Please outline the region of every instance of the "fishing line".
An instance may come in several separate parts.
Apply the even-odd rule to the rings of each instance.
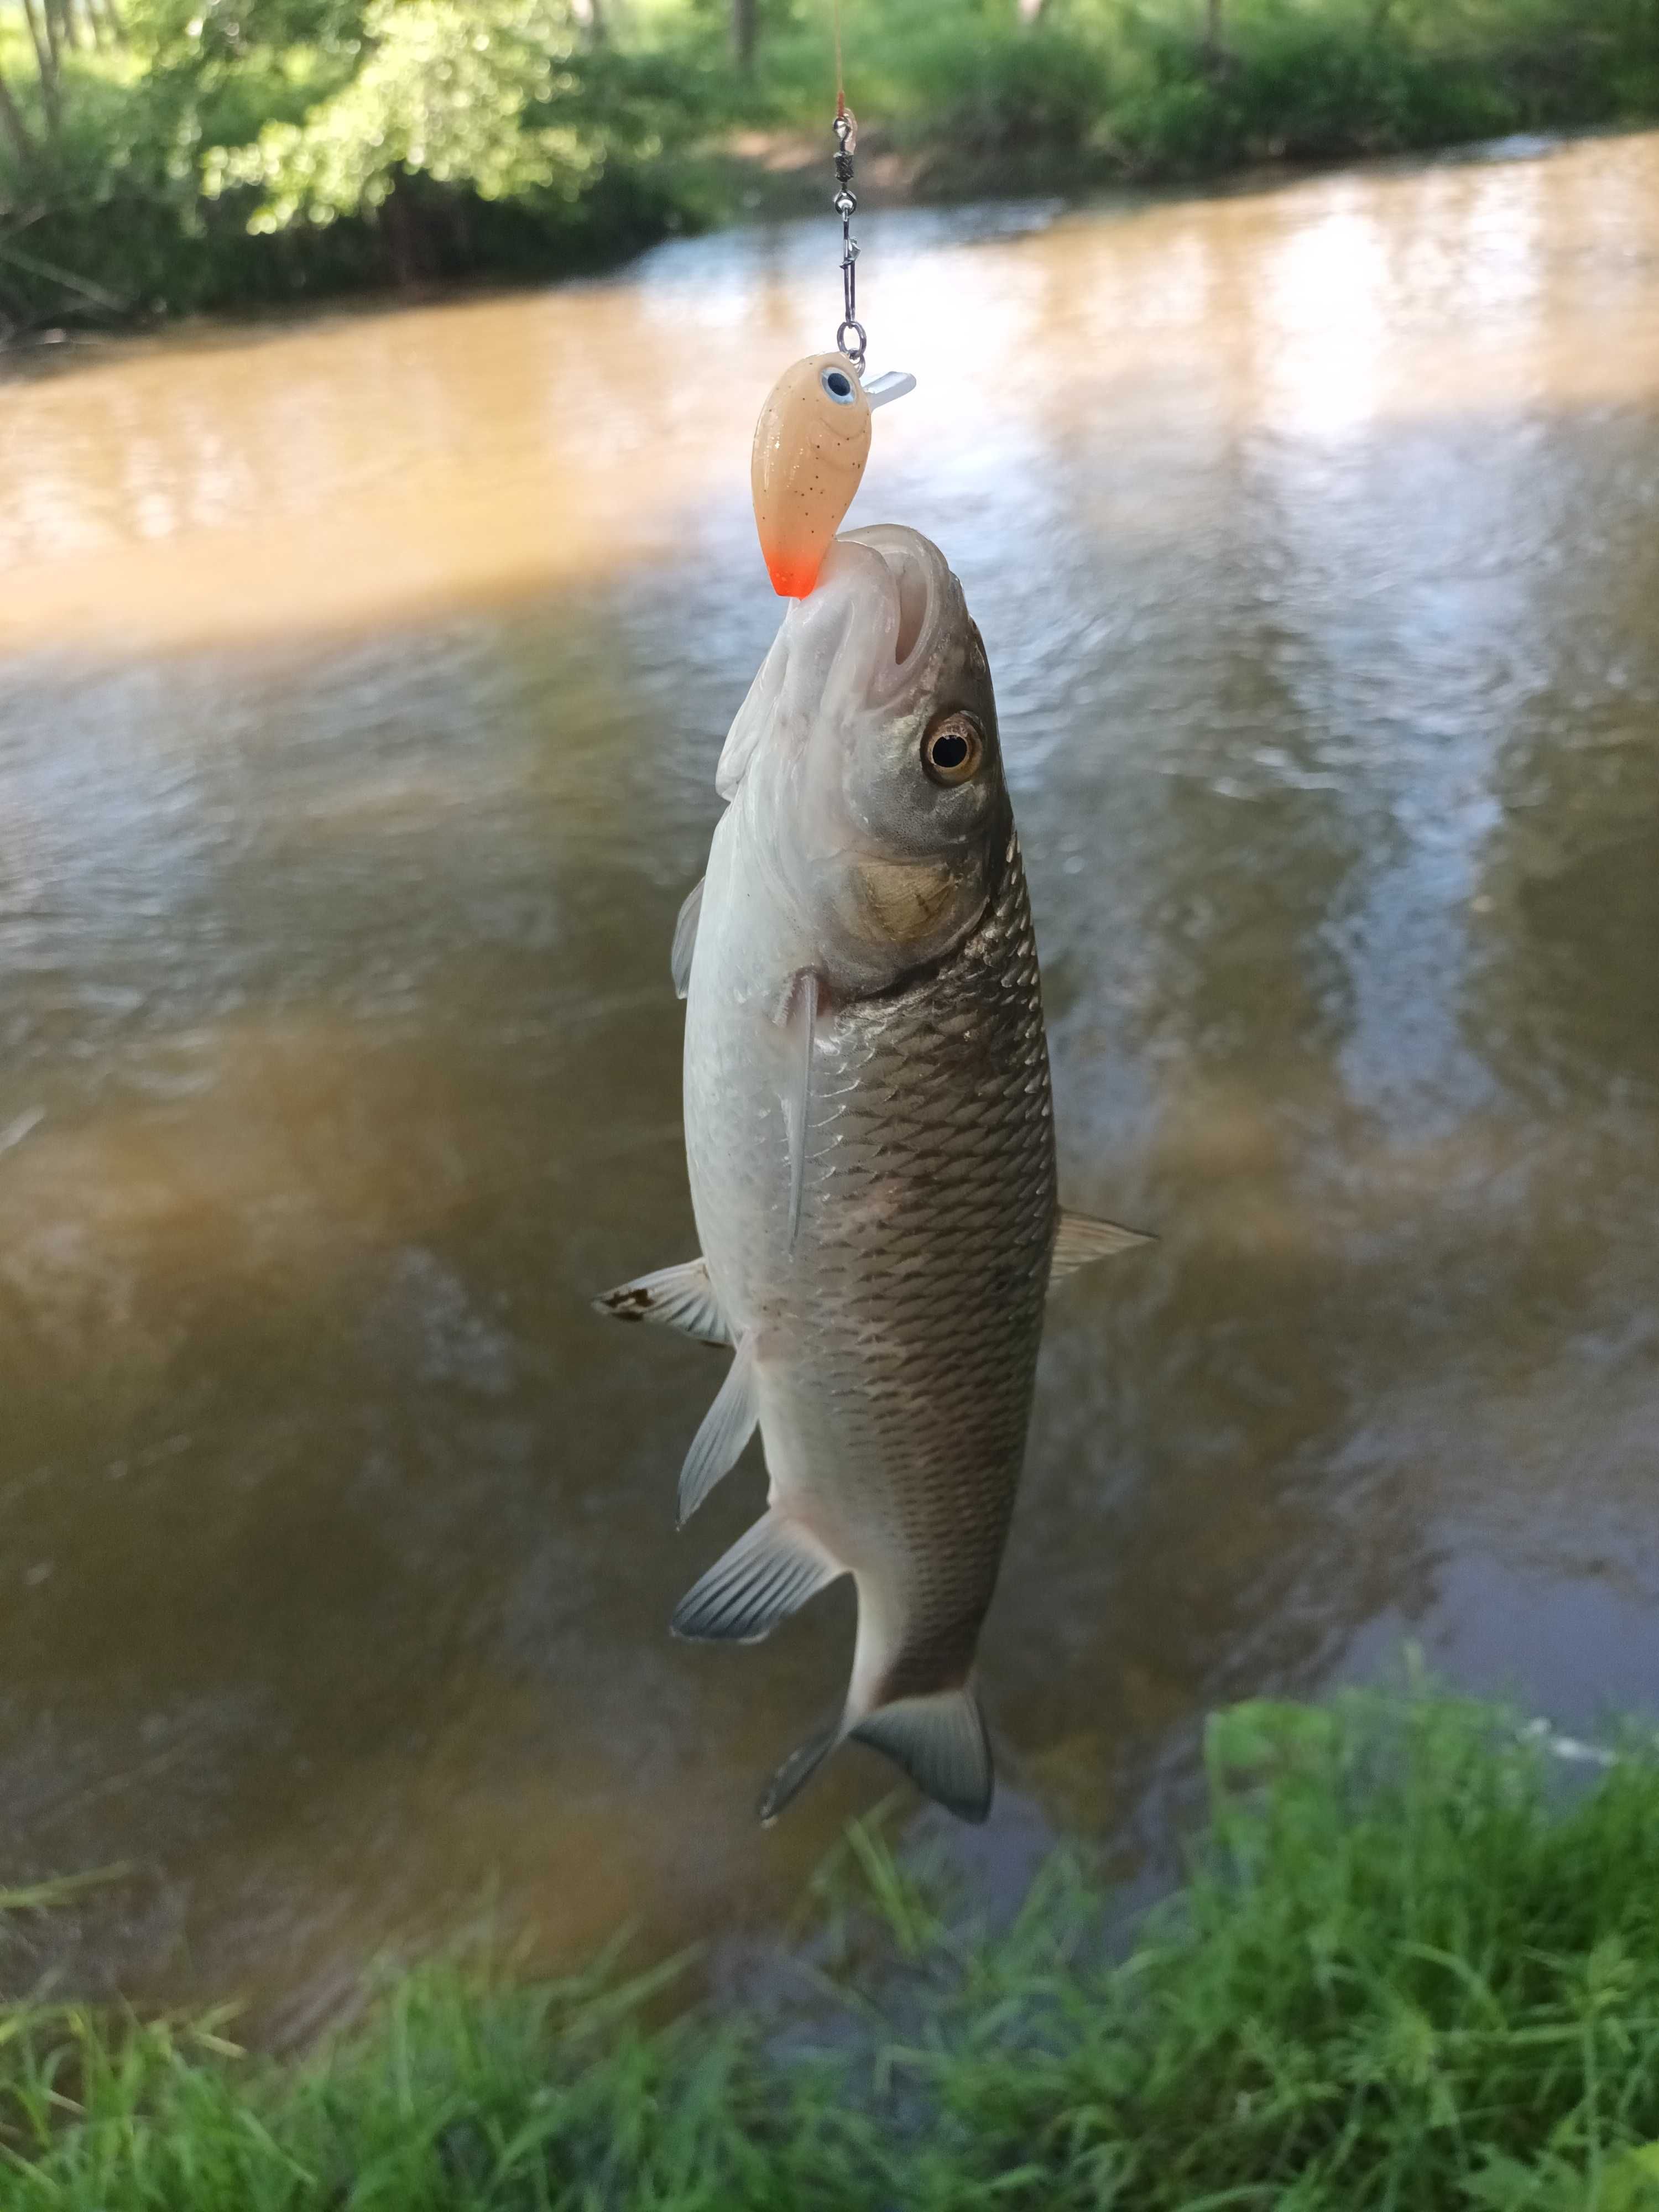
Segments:
[[[846,104],[843,70],[840,0],[832,0],[836,100],[836,109],[831,130],[836,146],[833,161],[836,188],[832,204],[842,222],[843,315],[836,333],[836,345],[861,379],[865,368],[867,335],[856,313],[856,265],[860,247],[849,228],[858,203],[853,185],[857,134],[856,118]]]

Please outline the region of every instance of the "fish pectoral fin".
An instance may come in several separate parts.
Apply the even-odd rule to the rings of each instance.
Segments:
[[[755,1341],[751,1332],[738,1341],[732,1367],[696,1432],[682,1468],[678,1490],[678,1520],[681,1527],[740,1455],[758,1423],[759,1408]]]
[[[771,1778],[758,1803],[758,1817],[763,1826],[770,1826],[843,1738],[845,1731],[840,1715],[789,1755]]]
[[[1048,1283],[1050,1287],[1094,1261],[1158,1240],[1151,1235],[1077,1212],[1061,1211],[1051,1260]]]
[[[687,997],[706,878],[700,878],[680,906],[675,926],[671,952],[671,972],[677,996],[683,1000]]]
[[[692,1588],[677,1608],[671,1624],[674,1634],[687,1640],[757,1643],[845,1570],[797,1522],[773,1509],[755,1523]]]
[[[925,1695],[902,1698],[877,1709],[849,1731],[854,1738],[882,1752],[899,1766],[919,1789],[963,1820],[981,1823],[989,1813],[994,1785],[992,1757],[983,1717],[971,1687],[965,1686]]]
[[[793,980],[786,1028],[796,1051],[792,1085],[781,1097],[788,1142],[790,1166],[787,1234],[788,1248],[793,1249],[799,1226],[804,1188],[808,1135],[810,1132],[813,1049],[819,997],[818,978],[814,971],[804,969]]]
[[[647,1322],[669,1328],[708,1345],[732,1345],[735,1339],[714,1294],[705,1260],[700,1257],[690,1262],[660,1270],[623,1284],[591,1301],[596,1312],[622,1320]]]

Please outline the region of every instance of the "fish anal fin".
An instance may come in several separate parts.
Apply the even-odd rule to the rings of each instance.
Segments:
[[[683,1000],[687,997],[706,878],[700,878],[684,901],[678,913],[671,951],[671,972],[677,996]]]
[[[623,1284],[591,1301],[596,1312],[621,1320],[646,1322],[671,1328],[708,1345],[730,1345],[735,1340],[713,1291],[705,1260],[700,1257],[691,1261],[655,1272]]]
[[[671,1626],[677,1637],[693,1641],[758,1642],[845,1570],[793,1518],[771,1509],[708,1570],[677,1607]]]
[[[762,1795],[757,1809],[761,1825],[770,1826],[842,1739],[843,1729],[839,1716],[788,1756],[772,1776]]]
[[[1050,1286],[1097,1260],[1158,1240],[1152,1236],[1078,1212],[1061,1211],[1051,1260],[1048,1279]]]
[[[994,1791],[993,1762],[983,1717],[971,1686],[963,1686],[899,1699],[872,1711],[849,1732],[854,1739],[885,1753],[919,1789],[962,1820],[978,1824],[988,1817]]]
[[[678,1518],[682,1527],[719,1480],[737,1462],[758,1423],[759,1408],[755,1342],[751,1333],[738,1341],[730,1370],[696,1432],[682,1468],[678,1490]]]

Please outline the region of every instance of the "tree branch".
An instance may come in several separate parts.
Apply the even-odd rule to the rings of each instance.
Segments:
[[[125,313],[130,303],[82,276],[54,263],[27,254],[0,242],[0,260],[45,278],[113,313]]]
[[[56,44],[49,30],[49,17],[43,21],[43,0],[22,0],[22,7],[34,49],[43,110],[49,136],[56,137],[61,122]]]
[[[54,89],[60,82],[63,27],[60,19],[61,0],[40,0],[51,58]]]
[[[38,150],[4,76],[3,70],[0,70],[0,134],[10,148],[20,171],[26,172],[33,167],[38,159]]]
[[[746,76],[752,72],[757,28],[757,0],[732,0],[732,32],[734,58],[740,72]]]

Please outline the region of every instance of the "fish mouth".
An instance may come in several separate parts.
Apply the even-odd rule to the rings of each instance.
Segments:
[[[922,534],[905,526],[883,524],[842,535],[829,549],[816,586],[805,598],[789,600],[779,635],[730,729],[715,781],[721,797],[731,799],[769,732],[776,729],[797,747],[820,724],[839,726],[872,711],[885,714],[907,712],[932,684],[969,625],[962,590],[940,550]]]
[[[830,558],[855,547],[876,555],[880,565],[862,556],[846,581],[868,626],[865,672],[870,703],[888,706],[921,679],[934,661],[961,599],[960,588],[939,549],[920,532],[906,526],[883,524],[850,532],[837,540]],[[841,585],[845,559],[837,562],[835,582]]]

